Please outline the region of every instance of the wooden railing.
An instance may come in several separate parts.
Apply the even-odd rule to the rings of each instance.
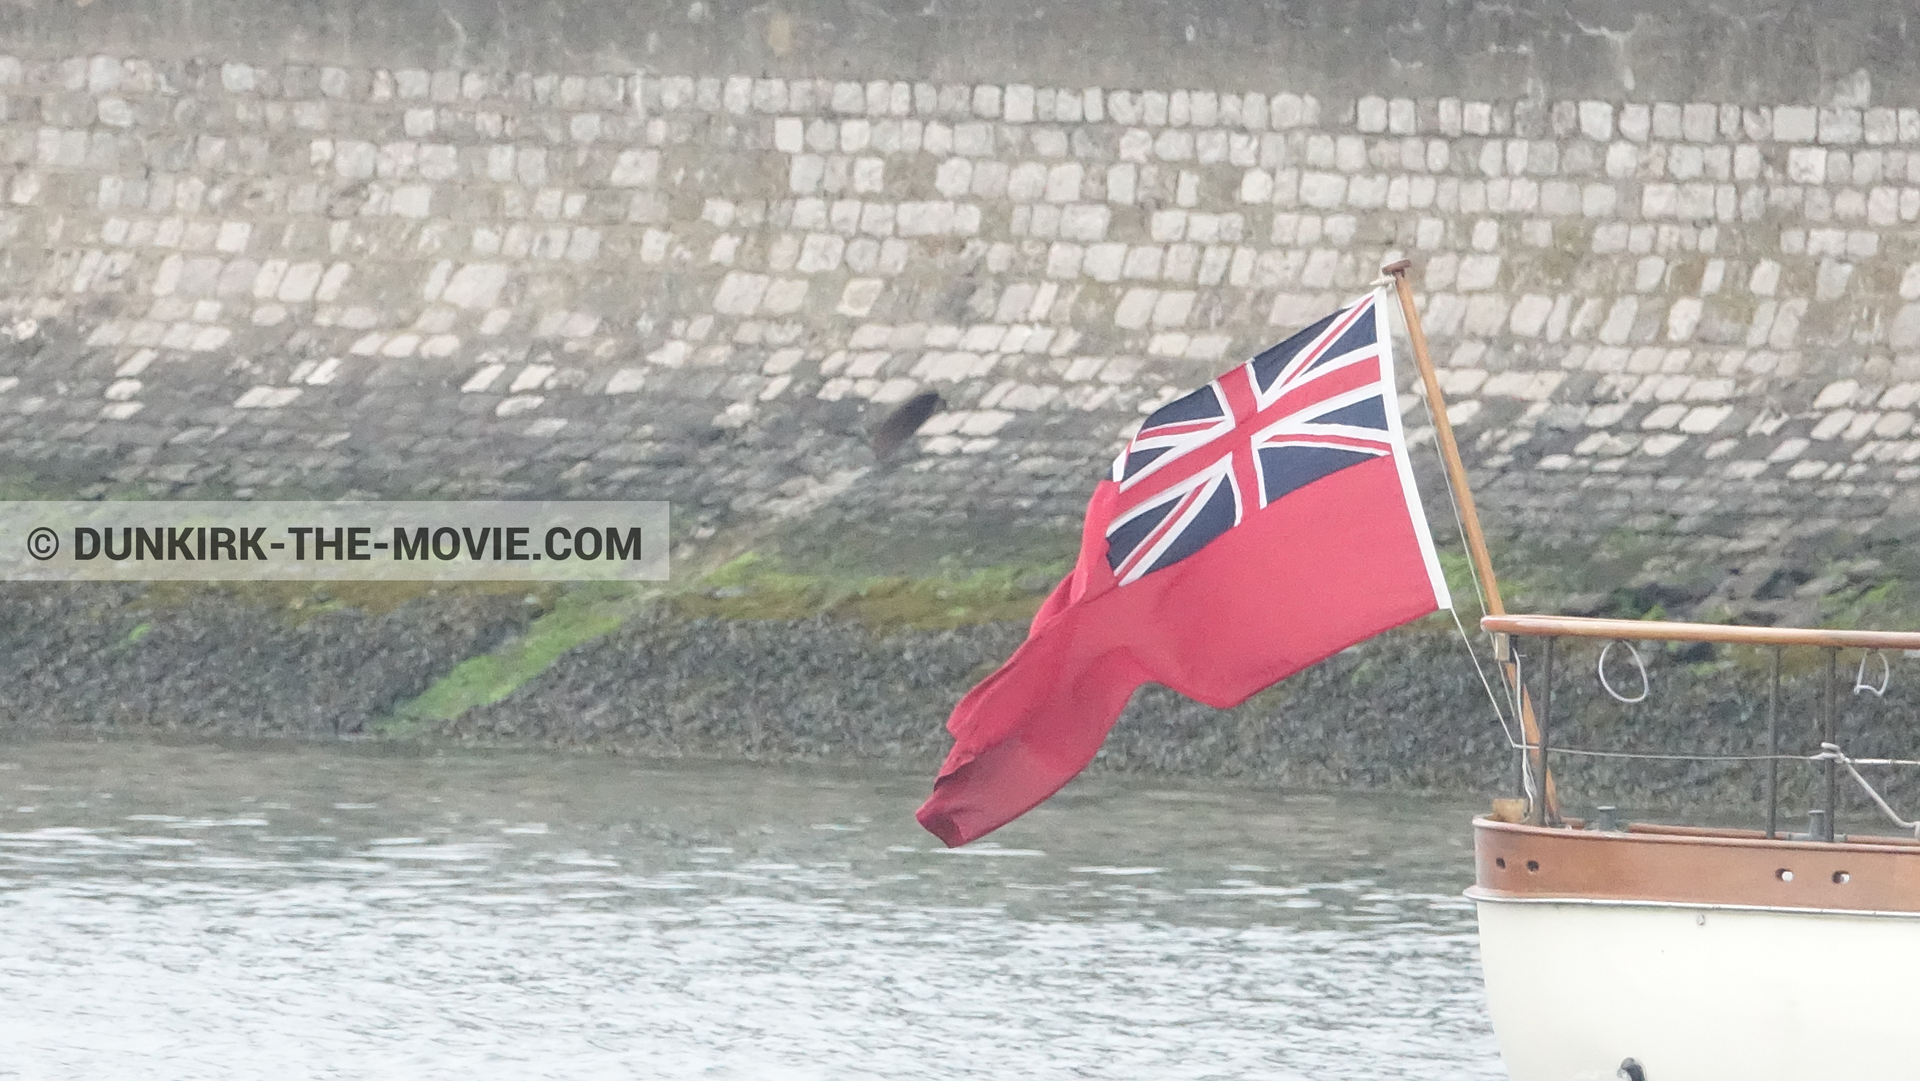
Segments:
[[[1562,638],[1640,641],[1696,642],[1771,647],[1773,654],[1769,697],[1767,746],[1768,778],[1767,837],[1778,836],[1780,653],[1789,646],[1824,648],[1829,657],[1820,720],[1821,741],[1827,746],[1838,745],[1839,685],[1838,653],[1844,648],[1874,651],[1920,651],[1920,633],[1754,626],[1556,616],[1496,614],[1481,619],[1482,628],[1496,636],[1496,655],[1505,661],[1508,650],[1504,636],[1545,639],[1543,687],[1528,744],[1520,752],[1531,761],[1534,775],[1544,781],[1551,776],[1548,759],[1551,748],[1555,641]],[[1838,792],[1838,762],[1830,757],[1825,762],[1825,805],[1809,832],[1833,841]],[[1556,815],[1551,799],[1532,799],[1532,817],[1536,824],[1545,824]]]
[[[1637,641],[1683,641],[1762,646],[1811,646],[1835,649],[1858,648],[1873,650],[1920,650],[1920,633],[1775,627],[1534,615],[1501,615],[1482,618],[1482,627],[1490,633],[1538,637],[1572,637]]]

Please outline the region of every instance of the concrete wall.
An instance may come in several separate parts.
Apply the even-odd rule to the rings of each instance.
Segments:
[[[17,481],[36,490],[673,498],[691,536],[772,519],[954,538],[1026,530],[1070,538],[1090,481],[1140,414],[1364,288],[1384,260],[1408,255],[1494,531],[1578,549],[1623,531],[1656,538],[1631,573],[1707,581],[1686,597],[1754,609],[1795,603],[1773,571],[1784,561],[1840,558],[1839,577],[1883,574],[1916,511],[1908,491],[1920,473],[1920,32],[1896,5],[1197,3],[1183,5],[821,4],[799,11],[736,4],[98,3],[0,8],[0,314],[0,454]],[[924,388],[947,399],[904,463],[877,464],[864,435],[893,404]]]

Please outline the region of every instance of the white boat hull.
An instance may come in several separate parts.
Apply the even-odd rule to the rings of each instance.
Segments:
[[[1645,902],[1493,898],[1476,891],[1485,982],[1493,1025],[1512,1081],[1616,1081],[1623,1059],[1641,1063],[1646,1081],[1897,1081],[1920,1078],[1920,916]]]

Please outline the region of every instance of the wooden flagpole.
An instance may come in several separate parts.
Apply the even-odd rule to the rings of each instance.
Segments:
[[[1506,613],[1459,449],[1453,432],[1407,276],[1412,261],[1403,259],[1382,268],[1393,280],[1434,423],[1436,438],[1460,514],[1470,559],[1481,586],[1483,604],[1488,615],[1500,616]],[[1518,664],[1509,658],[1500,662],[1500,670],[1519,698],[1522,735],[1534,759],[1535,775],[1541,779],[1542,805],[1536,809],[1535,822],[1558,821],[1558,800],[1550,771],[1539,750],[1541,746],[1540,732],[1528,692],[1519,682]]]

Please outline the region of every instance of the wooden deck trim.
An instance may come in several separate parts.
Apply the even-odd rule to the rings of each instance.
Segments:
[[[1475,820],[1476,887],[1491,898],[1632,901],[1834,911],[1920,913],[1920,846],[1890,838],[1864,838],[1837,843],[1766,838],[1756,832],[1685,827],[1630,827],[1626,832],[1602,832],[1511,824],[1480,818]]]

